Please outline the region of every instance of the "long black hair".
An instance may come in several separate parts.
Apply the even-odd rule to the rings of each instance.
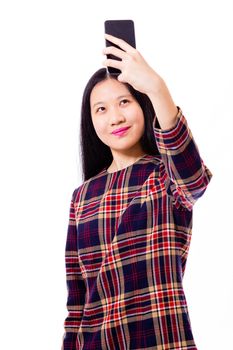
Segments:
[[[81,110],[80,141],[82,165],[82,179],[85,181],[99,173],[104,168],[110,166],[113,159],[110,147],[103,143],[97,135],[92,122],[90,102],[90,96],[93,88],[98,83],[109,78],[106,68],[101,68],[92,75],[87,84],[84,90],[82,101]],[[145,129],[140,141],[143,150],[146,154],[155,155],[159,154],[153,132],[153,120],[155,116],[155,112],[152,104],[147,95],[136,90],[129,84],[125,83],[125,84],[129,91],[139,104],[142,109],[144,115]],[[117,80],[117,75],[111,75],[110,77]],[[157,118],[156,119],[156,127],[160,127]]]

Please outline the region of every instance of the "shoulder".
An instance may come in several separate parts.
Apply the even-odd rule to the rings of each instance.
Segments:
[[[94,188],[98,187],[101,183],[104,183],[106,179],[105,180],[106,177],[104,176],[106,173],[105,169],[104,169],[101,171],[96,175],[86,180],[80,185],[76,188],[74,190],[72,194],[72,201],[77,204],[80,200],[85,197],[89,197],[89,193],[93,191],[95,192]]]
[[[83,184],[81,184],[81,185],[73,190],[72,197],[71,199],[73,203],[76,203],[77,202],[79,197],[80,197],[80,195],[82,188]]]

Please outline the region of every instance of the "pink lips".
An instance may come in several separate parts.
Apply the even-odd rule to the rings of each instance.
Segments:
[[[123,128],[120,128],[116,130],[115,130],[111,133],[117,135],[122,135],[125,131],[129,129],[131,127],[127,127]]]

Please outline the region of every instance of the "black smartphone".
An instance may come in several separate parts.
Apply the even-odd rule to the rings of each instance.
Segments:
[[[132,47],[136,48],[136,42],[135,35],[134,22],[131,20],[107,20],[104,22],[105,32],[107,34],[109,34],[121,39],[122,39],[132,46]],[[112,67],[107,67],[109,73],[112,74],[120,74],[121,72],[120,70]],[[106,47],[111,46],[120,47],[107,40],[106,41]],[[122,60],[121,59],[113,55],[107,55],[107,58],[118,60]]]

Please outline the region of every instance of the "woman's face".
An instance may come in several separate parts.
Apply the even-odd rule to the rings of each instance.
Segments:
[[[111,148],[112,152],[117,151],[136,151],[141,150],[140,141],[139,141],[144,133],[144,117],[142,109],[136,99],[132,96],[127,88],[124,84],[113,78],[109,78],[96,84],[91,93],[90,98],[91,115],[94,127],[97,134],[101,141]],[[118,128],[130,127],[123,134],[113,134],[112,132]]]

